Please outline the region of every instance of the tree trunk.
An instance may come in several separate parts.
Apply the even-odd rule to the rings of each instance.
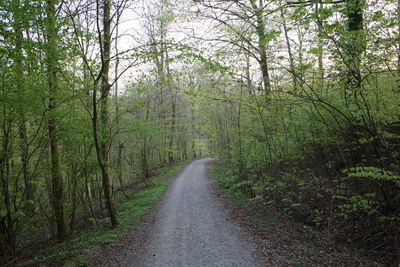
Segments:
[[[196,131],[196,127],[194,123],[195,119],[194,112],[195,111],[191,110],[192,129],[192,148],[193,158],[197,158],[196,147],[195,143]]]
[[[285,18],[283,13],[282,11],[283,25],[283,26],[285,37],[287,48],[289,59],[290,71],[292,76],[293,88],[295,90],[297,90],[297,77],[295,65],[290,43],[288,31]]]
[[[398,48],[397,55],[397,84],[399,92],[400,92],[400,0],[398,0],[397,3],[397,29],[398,33],[397,38],[397,50]]]
[[[361,57],[366,48],[364,35],[363,30],[363,12],[364,0],[346,0],[346,9],[345,13],[346,19],[346,30],[347,32],[344,38],[343,60],[345,65],[345,72],[344,74],[347,79],[346,82],[346,89],[345,96],[347,102],[348,100],[348,94],[353,93],[355,99],[361,88],[361,82],[362,80],[360,68],[361,61]]]
[[[115,45],[116,59],[114,72],[115,78],[115,89],[114,93],[115,105],[116,128],[116,133],[115,138],[118,143],[117,147],[118,151],[117,166],[117,174],[118,180],[120,184],[120,189],[122,193],[123,193],[125,197],[129,197],[125,190],[124,179],[123,180],[122,159],[122,153],[124,146],[123,142],[120,140],[119,135],[119,118],[120,114],[119,113],[119,107],[118,88],[119,90],[118,83],[118,71],[119,63],[118,48],[118,44],[119,26],[118,28],[120,18],[120,14],[117,15],[115,30]]]
[[[49,117],[48,122],[49,138],[51,158],[52,190],[52,198],[53,206],[57,227],[57,234],[60,239],[64,239],[68,236],[69,232],[64,209],[63,182],[57,137],[57,122],[55,113],[57,104],[56,102],[55,95],[58,90],[58,84],[57,63],[58,59],[57,42],[57,32],[55,16],[56,13],[54,0],[47,0],[46,13],[47,11],[47,48],[46,53],[49,90],[49,97],[48,101]]]
[[[259,0],[259,3],[257,7],[256,0],[251,0],[251,4],[256,16],[256,30],[258,38],[258,52],[260,57],[259,62],[262,74],[264,88],[264,92],[265,96],[268,96],[271,90],[271,86],[269,73],[267,53],[266,49],[267,41],[265,31],[265,27],[263,7],[263,0]]]
[[[176,110],[175,96],[174,98],[173,96],[171,105],[172,111],[172,116],[171,129],[171,133],[169,145],[168,156],[169,163],[171,166],[174,162],[173,146],[175,131]]]
[[[111,140],[110,127],[109,103],[110,93],[109,75],[111,47],[111,0],[104,0],[103,5],[103,24],[102,55],[103,56],[102,61],[101,82],[101,92],[100,101],[101,105],[100,109],[101,129],[101,139],[100,143],[101,157],[101,167],[103,183],[103,188],[106,201],[106,206],[108,210],[111,221],[112,227],[116,227],[118,223],[116,216],[115,206],[113,198],[112,181],[109,171],[109,153]]]
[[[120,189],[122,193],[123,193],[125,197],[128,197],[128,195],[125,190],[125,187],[123,178],[122,163],[122,152],[124,147],[123,143],[120,143],[118,146],[118,150],[117,167],[117,175],[120,185]]]
[[[1,216],[0,227],[0,237],[5,237],[1,242],[5,241],[5,248],[6,246],[5,256],[7,261],[11,261],[15,259],[16,253],[16,232],[14,220],[14,209],[12,206],[12,198],[10,190],[10,183],[9,179],[10,169],[9,163],[11,155],[10,154],[10,140],[11,125],[8,121],[4,120],[2,127],[3,132],[2,141],[2,153],[0,156],[0,176],[1,182],[2,196],[4,203],[4,207],[6,212],[5,217]],[[5,229],[1,229],[3,227]]]
[[[298,29],[298,65],[299,67],[297,72],[296,73],[296,77],[298,81],[298,84],[300,88],[303,88],[304,82],[305,81],[304,79],[305,73],[303,57],[303,36],[301,30],[302,29]]]
[[[237,137],[239,151],[238,152],[238,158],[239,178],[241,181],[246,180],[246,174],[244,171],[244,166],[243,151],[242,138],[241,119],[242,121],[241,114],[242,114],[243,88],[241,88],[240,93],[240,100],[238,104],[238,111],[236,121],[237,119],[237,125],[238,139]]]
[[[318,33],[317,39],[318,57],[318,66],[319,78],[321,79],[321,83],[325,82],[324,81],[324,74],[325,76],[324,70],[323,57],[324,53],[323,42],[323,28],[322,21],[317,21]],[[319,5],[317,2],[316,7],[316,11],[318,15],[318,13],[320,8],[323,8],[323,5],[321,1],[320,1]]]
[[[250,95],[252,95],[252,81],[250,71],[251,62],[250,61],[250,55],[249,53],[245,53],[246,63],[246,78],[248,93]]]

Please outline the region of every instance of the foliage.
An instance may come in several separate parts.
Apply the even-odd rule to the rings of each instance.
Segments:
[[[23,249],[31,249],[58,236],[61,241],[89,227],[101,227],[107,216],[113,220],[114,200],[126,196],[128,191],[144,183],[166,166],[173,166],[176,162],[200,156],[204,153],[204,144],[191,121],[196,119],[190,109],[191,99],[182,92],[188,90],[186,73],[181,72],[175,63],[182,64],[184,58],[193,58],[193,49],[166,38],[165,32],[158,32],[159,27],[167,31],[174,18],[169,1],[161,1],[152,8],[161,13],[156,16],[144,16],[143,19],[154,18],[146,24],[154,26],[146,38],[128,48],[121,49],[120,40],[124,38],[118,30],[122,15],[132,3],[125,0],[78,3],[74,0],[65,5],[59,1],[42,1],[36,2],[12,0],[0,2],[0,125],[0,264],[14,262]],[[138,66],[148,68],[149,72],[121,82],[121,76]],[[111,233],[97,242],[104,243],[113,242],[118,235]],[[198,55],[197,60],[202,60],[212,66],[212,61]],[[60,257],[70,257],[70,252],[58,252]],[[137,208],[145,204],[136,199]],[[120,214],[120,222],[129,223]],[[151,201],[144,194],[142,201]],[[165,7],[169,12],[160,12]],[[154,37],[156,42],[149,41]]]
[[[269,13],[263,19],[277,22],[258,26],[273,34],[275,38],[266,38],[267,47],[257,46],[257,32],[235,32],[232,28],[247,24],[249,29],[261,21],[249,19],[253,6],[248,1],[240,5],[223,3],[210,4],[205,7],[214,12],[216,22],[221,14],[216,10],[224,10],[236,19],[224,21],[220,37],[229,43],[240,34],[240,41],[228,47],[241,59],[240,64],[231,63],[231,71],[242,77],[239,81],[227,75],[211,88],[205,89],[212,94],[214,101],[210,105],[208,97],[199,97],[207,107],[201,110],[208,125],[210,151],[228,167],[233,176],[230,183],[218,182],[224,188],[240,191],[280,209],[295,220],[329,231],[339,240],[348,240],[379,255],[386,255],[389,260],[396,261],[400,217],[399,154],[399,84],[395,77],[398,73],[398,51],[377,44],[376,39],[388,45],[398,33],[388,36],[384,30],[395,27],[388,22],[396,20],[389,8],[374,1],[349,1],[337,4],[331,3],[311,4],[293,3],[285,11],[279,12],[279,5],[266,4],[264,12]],[[269,70],[274,72],[267,77],[273,82],[272,89],[265,95],[259,84],[265,85],[269,80],[259,78],[266,73],[266,64],[262,64],[261,49],[267,49]],[[257,74],[252,63],[253,58],[260,69]],[[227,38],[223,31],[231,33],[235,37]],[[384,1],[393,8],[397,4]]]

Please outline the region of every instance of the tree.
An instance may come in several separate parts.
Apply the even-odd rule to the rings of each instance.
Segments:
[[[58,103],[56,101],[59,88],[58,73],[58,60],[59,56],[58,45],[58,39],[56,15],[56,1],[52,0],[46,0],[46,35],[47,39],[46,50],[47,72],[49,91],[48,103],[49,115],[48,124],[51,161],[52,185],[52,199],[54,212],[57,226],[58,236],[60,239],[64,239],[68,236],[69,232],[64,206],[63,176],[61,167],[57,131],[57,120],[56,111]]]
[[[109,171],[109,154],[111,142],[110,124],[109,105],[110,93],[111,87],[109,83],[110,60],[111,54],[111,0],[103,0],[103,34],[99,33],[100,38],[101,60],[101,69],[98,76],[101,77],[100,84],[100,116],[101,126],[100,133],[98,132],[97,123],[97,101],[96,97],[97,93],[95,90],[93,93],[93,128],[98,160],[102,173],[102,179],[104,193],[106,200],[106,204],[111,221],[112,227],[116,227],[118,224],[113,196],[112,181]]]
[[[360,92],[362,84],[362,76],[360,68],[362,55],[366,48],[366,43],[363,28],[363,9],[366,3],[362,0],[347,0],[345,8],[343,12],[346,17],[346,31],[343,35],[343,59],[345,67],[345,75],[347,78],[346,85],[356,98]]]
[[[221,25],[226,27],[232,36],[232,38],[225,39],[221,38],[216,38],[244,50],[255,59],[259,63],[263,83],[264,93],[267,97],[272,89],[271,86],[271,77],[270,77],[268,53],[267,49],[269,42],[276,37],[277,31],[273,29],[266,29],[265,18],[278,11],[280,9],[273,6],[271,10],[268,9],[271,3],[263,0],[248,0],[243,2],[235,1],[201,1],[202,5],[212,10],[214,15],[206,15],[207,17],[217,21]],[[257,41],[252,40],[255,33]],[[230,21],[230,17],[235,18],[234,20]],[[240,21],[239,25],[234,21]]]

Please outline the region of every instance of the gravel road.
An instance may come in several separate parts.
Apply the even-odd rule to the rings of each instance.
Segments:
[[[193,162],[187,166],[167,192],[159,211],[153,233],[150,238],[148,254],[144,257],[145,261],[140,266],[258,266],[250,254],[256,249],[243,238],[243,233],[238,225],[230,221],[227,213],[212,193],[210,183],[205,172],[207,163],[211,159],[202,159]]]
[[[112,253],[115,260],[109,258],[107,263],[103,262],[97,264],[112,266],[136,266],[145,267],[170,266],[174,267],[183,266],[205,267],[210,266],[260,266],[252,256],[257,247],[249,241],[240,226],[231,220],[223,205],[213,194],[212,182],[208,178],[206,174],[206,164],[212,159],[200,159],[189,164],[170,186],[163,199],[143,225],[144,233],[137,229],[117,249],[118,251]],[[137,245],[138,241],[142,243]]]

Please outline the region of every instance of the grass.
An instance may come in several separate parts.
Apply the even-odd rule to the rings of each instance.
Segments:
[[[226,194],[230,196],[233,201],[234,205],[239,206],[243,205],[254,200],[247,194],[235,189],[235,184],[234,180],[230,174],[227,169],[220,165],[213,165],[210,170],[210,174],[217,182],[218,187]],[[273,229],[273,225],[279,222],[280,218],[277,216],[271,214],[258,213],[247,217],[249,219],[264,229],[267,230]]]
[[[228,171],[227,169],[222,166],[218,165],[213,165],[211,169],[210,170],[210,174],[217,182],[218,187],[226,194],[227,194],[231,197],[234,202],[235,205],[241,205],[247,202],[251,199],[248,194],[245,193],[235,188],[235,182],[232,176]]]
[[[62,242],[57,243],[56,245],[46,249],[40,253],[37,257],[18,266],[33,266],[41,264],[72,262],[79,267],[88,264],[88,261],[80,256],[85,255],[90,250],[99,247],[115,244],[122,235],[130,230],[132,226],[136,223],[146,214],[150,211],[154,204],[162,197],[168,186],[167,178],[179,172],[185,166],[186,162],[174,166],[163,168],[160,175],[155,178],[152,185],[132,193],[129,197],[118,203],[118,210],[117,217],[120,223],[118,227],[114,229],[110,227],[100,228],[89,230],[72,238]]]

